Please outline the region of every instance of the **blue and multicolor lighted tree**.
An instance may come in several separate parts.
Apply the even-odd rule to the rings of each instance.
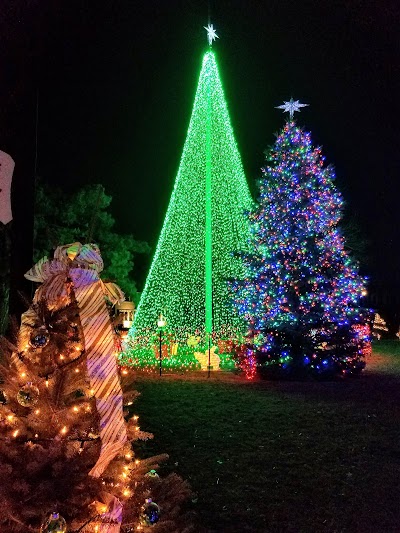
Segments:
[[[248,357],[262,371],[277,369],[281,372],[323,374],[340,372],[347,373],[361,370],[364,366],[364,351],[369,340],[368,329],[365,325],[364,312],[360,305],[365,281],[358,273],[358,267],[345,250],[343,237],[338,225],[342,216],[343,200],[334,183],[335,175],[333,166],[325,166],[320,148],[313,148],[310,134],[298,127],[291,117],[284,127],[267,156],[267,162],[260,180],[257,206],[250,212],[252,253],[241,255],[247,271],[247,277],[231,283],[236,310],[248,325],[249,344],[255,349],[246,352],[248,356],[241,359],[250,374]]]

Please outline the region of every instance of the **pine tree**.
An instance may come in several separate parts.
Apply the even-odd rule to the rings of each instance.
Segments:
[[[85,185],[74,191],[69,193],[59,188],[44,183],[39,180],[36,187],[34,230],[34,258],[35,262],[45,255],[51,255],[60,242],[84,241],[88,238],[99,244],[106,267],[102,277],[115,280],[122,289],[127,297],[136,302],[140,299],[132,272],[137,254],[149,253],[150,249],[146,242],[135,240],[133,235],[120,233],[115,230],[115,220],[109,211],[112,197],[106,193],[104,187],[100,184]]]
[[[96,311],[97,304],[104,305],[92,286],[103,286],[93,272],[93,257],[101,259],[92,245],[80,247],[73,246],[57,248],[58,259],[40,263],[28,273],[31,279],[43,275],[43,283],[36,292],[33,303],[24,314],[15,344],[2,339],[3,363],[0,368],[2,401],[0,407],[0,531],[5,532],[38,532],[62,531],[63,519],[69,533],[126,533],[151,527],[154,532],[191,531],[184,514],[180,515],[180,507],[190,494],[190,489],[175,473],[163,479],[155,472],[159,462],[166,459],[166,455],[141,460],[135,454],[135,441],[153,437],[140,429],[137,416],[132,412],[132,405],[138,393],[132,389],[127,376],[118,377],[112,346],[114,341],[106,331],[113,331],[109,317]],[[88,339],[82,305],[77,298],[77,286],[74,280],[82,280],[90,316],[100,326],[92,342]],[[106,284],[109,297],[120,294],[115,284]],[[92,364],[100,353],[102,363],[95,369]],[[128,389],[122,399],[120,384]],[[111,447],[104,446],[107,438]]]
[[[162,313],[166,318],[168,327],[178,344],[177,364],[184,365],[184,361],[190,361],[186,343],[190,335],[200,336],[203,340],[212,333],[213,340],[237,337],[240,323],[229,308],[229,294],[226,279],[244,274],[239,260],[232,257],[232,251],[246,248],[249,234],[247,222],[243,214],[251,206],[251,199],[229,117],[214,53],[210,49],[204,57],[191,118],[177,177],[155,253],[130,334],[135,343],[150,347],[146,356],[155,361],[151,347],[151,338],[156,332],[157,317]],[[138,352],[123,357],[124,362],[134,361],[138,364],[146,357]]]
[[[355,263],[345,251],[344,240],[338,225],[342,215],[343,200],[334,183],[335,176],[333,166],[326,166],[320,148],[313,148],[310,134],[304,131],[291,119],[279,134],[274,145],[267,154],[267,161],[259,185],[258,205],[250,212],[252,254],[241,255],[248,275],[232,283],[235,307],[248,326],[248,340],[255,352],[250,351],[253,362],[262,369],[321,374],[356,371],[363,368],[363,348],[368,339],[364,325],[364,315],[360,304],[364,283]],[[242,363],[249,371],[249,358],[242,355]]]

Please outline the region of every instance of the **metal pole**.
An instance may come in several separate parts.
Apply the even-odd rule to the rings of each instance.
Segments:
[[[211,356],[211,338],[209,335],[208,340],[208,378],[210,378],[211,374],[211,360],[210,362]]]
[[[159,336],[159,372],[160,378],[162,375],[162,330],[160,327]]]
[[[209,76],[207,88],[207,104],[206,127],[206,171],[205,204],[205,296],[205,329],[208,342],[209,359],[208,366],[208,377],[210,377],[210,359],[211,339],[213,327],[213,323],[212,316],[213,312],[212,291],[212,137],[211,133],[212,125],[212,106],[211,81]]]

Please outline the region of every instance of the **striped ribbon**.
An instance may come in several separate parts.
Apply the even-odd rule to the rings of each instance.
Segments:
[[[49,261],[45,258],[37,263],[25,276],[28,279],[43,283],[35,293],[34,302],[38,302],[41,298],[45,298],[49,308],[62,307],[62,301],[69,298],[66,282],[71,279],[79,308],[80,318],[84,334],[85,348],[90,386],[94,393],[96,404],[100,417],[101,452],[97,462],[88,474],[94,477],[100,477],[112,459],[119,453],[127,439],[125,423],[123,416],[122,391],[120,385],[114,353],[114,335],[105,300],[105,296],[114,303],[123,300],[123,294],[116,284],[103,284],[98,275],[103,268],[103,262],[97,245],[74,243],[56,248],[53,260]]]
[[[122,519],[122,510],[123,506],[120,500],[109,493],[103,491],[100,495],[102,502],[94,502],[95,505],[103,506],[104,504],[108,507],[106,512],[100,512],[101,516],[101,522],[99,533],[120,533],[120,526]]]
[[[102,285],[99,281],[97,272],[80,268],[72,268],[69,272],[73,283],[75,295],[80,311],[80,317],[85,339],[85,351],[87,355],[87,368],[91,387],[94,391],[97,409],[100,415],[100,436],[102,444],[101,452],[97,462],[89,474],[95,477],[99,477],[111,461],[120,451],[127,439],[123,415],[122,392],[120,385],[114,353],[114,335],[106,304]]]

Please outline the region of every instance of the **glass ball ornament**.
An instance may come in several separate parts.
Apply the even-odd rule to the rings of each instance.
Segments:
[[[155,524],[159,520],[160,514],[160,507],[150,498],[145,500],[145,504],[142,506],[140,515],[139,519],[140,525],[145,526],[151,526]]]
[[[43,326],[41,327],[36,329],[31,333],[29,343],[31,347],[36,349],[45,347],[48,343],[50,338],[49,333],[46,328]]]
[[[38,401],[39,397],[39,389],[33,383],[29,382],[21,388],[17,394],[16,398],[18,402],[21,406],[27,407],[31,407],[35,405]]]
[[[55,512],[50,514],[50,515],[42,525],[39,533],[67,533],[67,526],[65,520],[59,513]]]
[[[155,469],[154,471],[154,469],[151,470],[145,474],[146,479],[147,478],[154,479],[159,479],[159,476]]]

